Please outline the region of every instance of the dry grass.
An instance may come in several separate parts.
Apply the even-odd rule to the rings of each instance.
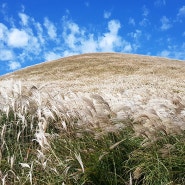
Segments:
[[[55,167],[52,166],[52,162],[61,166],[64,171],[62,178],[74,178],[76,183],[86,171],[78,146],[74,143],[73,138],[80,139],[86,137],[84,133],[87,133],[95,139],[99,141],[111,133],[119,133],[129,126],[133,129],[132,139],[136,137],[140,137],[144,138],[140,144],[144,147],[150,147],[151,144],[157,142],[164,136],[168,137],[172,135],[182,135],[185,129],[185,86],[184,81],[185,63],[178,61],[172,61],[165,59],[152,57],[107,53],[102,54],[88,54],[71,57],[35,66],[1,77],[0,86],[1,140],[1,153],[5,152],[8,157],[9,170],[6,169],[1,172],[1,181],[5,184],[6,178],[13,178],[15,182],[29,182],[34,185],[33,170],[41,167],[34,167],[39,164],[44,170],[48,170],[56,174],[60,174]],[[23,179],[15,174],[14,164],[18,157],[16,153],[11,153],[9,148],[9,138],[15,137],[18,144],[24,137],[24,135],[28,136],[28,140],[36,141],[37,145],[32,145],[28,142],[29,148],[21,158],[19,162],[23,170],[22,173],[28,174]],[[62,160],[58,156],[61,154],[56,152],[52,142],[57,138],[61,142],[66,144],[64,149],[69,156]],[[110,143],[108,148],[110,151],[114,150],[129,138],[123,139]],[[141,175],[142,168],[138,165],[133,172],[133,178],[138,179]],[[76,160],[75,167],[76,171],[69,172],[71,162]],[[99,160],[108,154],[106,150],[98,156]],[[12,128],[16,130],[14,136],[7,134]],[[168,155],[167,149],[161,148],[163,156]],[[29,161],[35,153],[37,156],[37,160]],[[53,156],[51,161],[49,156]],[[130,181],[133,180],[131,174]]]
[[[135,80],[140,81],[143,79],[147,79],[144,81],[148,81],[148,76],[155,80],[163,79],[167,79],[168,84],[170,80],[180,81],[184,78],[185,66],[184,62],[170,60],[161,58],[144,56],[123,54],[107,53],[98,53],[96,54],[87,54],[76,56],[69,57],[54,61],[41,64],[24,69],[5,76],[1,77],[1,80],[12,79],[10,78],[21,80],[23,84],[28,85],[31,83],[35,85],[39,84],[49,84],[50,88],[48,90],[55,88],[56,89],[64,89],[65,91],[69,89],[75,91],[84,90],[85,92],[95,90],[103,90],[96,85],[107,85],[107,89],[114,84],[116,80],[122,81],[126,80],[126,83],[130,83],[134,85]],[[115,89],[119,89],[122,84],[116,84],[117,88]]]
[[[14,90],[26,93],[23,97],[29,97],[30,92],[34,90],[34,97],[32,97],[31,102],[24,100],[24,103],[31,104],[36,104],[37,108],[43,106],[47,106],[46,112],[51,114],[48,116],[54,118],[53,114],[57,114],[63,112],[64,117],[77,117],[81,119],[81,124],[90,125],[99,124],[98,118],[107,120],[110,115],[113,120],[123,120],[129,118],[133,119],[138,123],[133,125],[136,131],[146,136],[151,135],[152,136],[156,129],[163,131],[164,128],[166,133],[177,132],[185,129],[185,97],[184,99],[185,87],[184,81],[185,73],[185,63],[178,61],[161,58],[145,56],[122,54],[108,53],[87,54],[65,58],[60,60],[45,63],[24,69],[2,77],[1,80],[1,86],[2,92],[6,92],[5,96],[10,96],[8,94],[15,94]],[[19,90],[15,88],[14,80],[20,80],[25,90]],[[70,112],[71,116],[66,116],[66,112]],[[7,79],[13,79],[12,81]]]

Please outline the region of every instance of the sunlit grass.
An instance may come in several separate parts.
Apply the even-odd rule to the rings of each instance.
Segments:
[[[185,184],[185,99],[184,95],[185,91],[184,77],[185,71],[185,66],[183,62],[154,57],[106,53],[88,54],[70,57],[59,60],[38,65],[1,77],[0,88],[0,184],[13,185],[41,184],[46,185],[71,185],[75,184],[96,185],[117,185],[121,184],[136,185],[176,185]]]
[[[1,173],[1,179],[4,184],[90,184],[129,184],[130,181],[134,184],[185,184],[185,172],[184,174],[185,163],[184,159],[185,155],[185,134],[179,135],[169,135],[160,137],[160,139],[150,145],[142,146],[143,137],[134,137],[134,132],[130,124],[131,120],[127,120],[128,124],[125,129],[112,133],[108,133],[96,139],[93,132],[81,132],[81,135],[76,134],[75,128],[71,129],[71,132],[61,133],[53,124],[46,130],[49,135],[50,133],[50,144],[44,148],[41,147],[38,142],[34,141],[34,131],[37,129],[34,125],[32,130],[28,127],[26,132],[20,126],[7,126],[3,136],[4,146],[1,145],[1,161],[0,165]],[[8,123],[5,117],[3,123]],[[22,130],[20,136],[18,130]],[[15,121],[13,118],[11,125]],[[1,132],[3,128],[1,124]]]
[[[128,107],[124,107],[121,101],[122,96],[112,97],[110,94],[111,102],[105,101],[104,97],[98,94],[90,93],[79,93],[70,92],[65,94],[61,93],[51,94],[35,86],[29,87],[22,86],[20,82],[11,82],[11,86],[1,87],[0,118],[0,177],[2,185],[17,184],[64,184],[68,185],[73,184],[102,185],[115,184],[144,184],[158,185],[169,184],[185,184],[185,136],[183,118],[184,112],[184,104],[183,97],[176,97],[152,99],[148,96],[140,101],[145,101],[146,107],[150,107],[154,108],[137,111],[134,115],[133,110],[138,110],[138,107],[132,110]]]

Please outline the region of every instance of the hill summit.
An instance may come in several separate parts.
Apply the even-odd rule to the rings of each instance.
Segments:
[[[60,88],[67,90],[84,91],[89,91],[94,92],[108,88],[109,90],[114,89],[115,92],[121,88],[126,89],[139,87],[153,84],[152,87],[156,84],[162,83],[163,88],[169,87],[175,91],[179,91],[179,87],[182,90],[183,85],[181,85],[185,76],[185,63],[181,61],[167,59],[163,58],[146,56],[129,54],[111,53],[93,53],[89,54],[85,54],[68,57],[48,62],[45,62],[40,64],[25,68],[9,74],[5,75],[0,78],[1,81],[11,79],[17,80],[21,80],[23,84],[28,85],[47,85],[49,90],[55,88],[55,89]],[[176,86],[176,81],[178,83]]]

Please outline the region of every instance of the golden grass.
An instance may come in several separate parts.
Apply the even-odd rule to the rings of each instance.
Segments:
[[[12,142],[8,130],[15,129],[15,136],[17,143],[24,138],[23,135],[29,132],[28,137],[37,142],[35,153],[37,154],[37,161],[29,164],[21,159],[19,163],[23,169],[28,169],[29,175],[26,175],[26,181],[32,184],[34,179],[32,177],[33,168],[36,163],[40,164],[44,170],[50,167],[49,163],[53,163],[45,156],[49,153],[54,156],[56,165],[63,164],[68,172],[68,163],[76,160],[79,167],[78,172],[84,173],[86,169],[83,163],[81,153],[75,150],[73,155],[63,161],[57,157],[51,146],[54,138],[62,139],[66,137],[72,141],[74,137],[80,139],[85,137],[85,133],[92,135],[95,140],[100,140],[110,133],[118,133],[124,130],[129,125],[134,131],[134,137],[133,134],[131,140],[137,136],[144,136],[142,146],[149,146],[157,141],[163,136],[180,135],[185,131],[185,86],[184,79],[185,65],[183,62],[153,57],[107,53],[100,54],[88,54],[70,57],[51,62],[48,62],[18,71],[1,77],[0,82],[0,90],[1,134],[1,150],[6,152],[6,142]],[[11,171],[17,158],[12,154],[8,154],[8,161]],[[133,179],[138,180],[143,170],[139,165],[133,173]],[[109,149],[111,151],[118,147],[126,139],[122,139],[112,143]],[[169,154],[169,148],[159,150],[164,156]],[[8,171],[0,178],[4,184],[8,175]],[[27,150],[25,160],[29,155],[31,150]],[[108,153],[102,153],[99,160],[104,157]],[[53,168],[52,169],[57,175],[57,170]],[[52,124],[52,128],[57,130],[49,130]],[[67,167],[63,162],[67,161]],[[129,179],[132,181],[132,174]]]
[[[185,73],[185,63],[178,61],[155,57],[144,56],[123,54],[107,53],[99,53],[95,54],[86,54],[77,56],[69,57],[54,61],[45,63],[27,68],[1,77],[1,93],[5,92],[4,99],[13,94],[14,96],[23,92],[25,99],[21,104],[33,104],[36,109],[43,106],[43,108],[38,117],[41,117],[41,112],[43,115],[48,114],[50,118],[54,118],[53,112],[62,114],[65,122],[69,118],[78,119],[81,125],[89,125],[94,127],[99,126],[106,128],[108,126],[102,123],[111,123],[111,119],[119,121],[130,118],[134,119],[137,124],[133,125],[137,133],[151,138],[155,140],[155,135],[158,130],[167,134],[173,132],[179,132],[185,129],[185,117],[185,100],[184,96],[185,90],[185,85],[184,81]],[[26,99],[30,92],[32,93],[31,102]],[[17,85],[15,81],[21,81],[22,85]],[[108,127],[107,130],[114,130]],[[9,103],[12,107],[12,102]],[[22,90],[19,88],[26,88]],[[63,121],[63,128],[65,124]],[[30,109],[28,105],[27,109]]]
[[[136,80],[139,76],[147,77],[150,76],[159,77],[163,77],[175,79],[183,79],[183,75],[185,71],[185,66],[183,62],[178,61],[174,61],[162,58],[144,56],[123,54],[107,53],[98,53],[96,54],[87,54],[69,57],[50,62],[47,62],[20,70],[11,74],[6,75],[0,78],[1,80],[13,78],[14,79],[21,79],[26,85],[29,83],[37,84],[50,83],[57,83],[57,86],[65,88],[65,86],[78,86],[79,83],[84,86],[92,84],[102,83],[108,79],[110,84],[113,77],[115,80],[118,78],[132,77],[128,80],[132,80],[134,76]]]

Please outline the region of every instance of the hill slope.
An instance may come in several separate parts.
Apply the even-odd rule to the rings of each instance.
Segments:
[[[145,113],[154,115],[158,117],[162,120],[168,119],[176,125],[179,125],[184,128],[185,100],[184,94],[185,92],[185,63],[181,61],[178,61],[155,57],[125,54],[109,53],[96,53],[92,54],[87,54],[69,57],[49,62],[47,62],[20,70],[16,72],[1,77],[1,90],[4,87],[11,91],[11,88],[16,89],[12,83],[15,81],[19,80],[23,86],[29,89],[34,86],[38,88],[39,92],[44,93],[42,96],[47,100],[46,93],[53,97],[63,94],[65,96],[71,93],[75,93],[79,96],[89,97],[92,94],[97,94],[103,97],[108,104],[118,119],[124,119],[130,116],[133,117],[137,117]],[[70,96],[71,101],[74,101],[74,94]]]
[[[9,79],[13,78],[15,80],[19,79],[26,85],[37,85],[49,84],[48,90],[51,88],[53,91],[53,87],[67,90],[78,91],[93,91],[102,90],[102,86],[110,91],[113,86],[114,90],[122,88],[127,89],[131,86],[135,88],[135,86],[147,85],[148,83],[149,86],[154,83],[154,86],[160,83],[163,87],[161,88],[166,88],[166,86],[171,86],[172,90],[177,91],[184,91],[184,87],[183,80],[185,76],[185,63],[183,62],[161,58],[155,57],[144,56],[127,54],[107,53],[96,53],[92,54],[85,54],[76,56],[68,57],[53,61],[44,63],[26,68],[10,74],[1,77],[0,80]]]
[[[83,106],[84,102],[83,97],[88,98],[94,104],[95,98],[91,97],[91,95],[97,94],[105,100],[114,114],[114,119],[118,119],[121,120],[129,118],[127,117],[137,118],[141,115],[149,115],[159,119],[166,124],[166,121],[179,126],[184,130],[185,128],[185,117],[185,99],[184,95],[185,91],[185,63],[181,61],[178,61],[155,57],[125,54],[109,53],[94,53],[74,56],[61,59],[54,61],[44,63],[23,69],[13,73],[1,77],[1,91],[11,92],[13,87],[13,91],[24,91],[24,89],[18,90],[18,86],[15,87],[14,81],[21,80],[21,83],[25,88],[32,89],[33,86],[37,88],[45,100],[54,98],[60,96],[64,97],[64,104],[69,104],[68,110],[73,110],[75,106],[78,111],[82,109],[77,106]],[[96,102],[97,108],[101,111],[100,103]]]

